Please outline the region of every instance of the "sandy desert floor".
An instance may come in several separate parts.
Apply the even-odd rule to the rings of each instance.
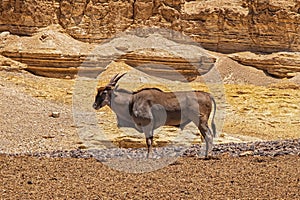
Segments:
[[[116,171],[92,158],[85,159],[79,158],[56,158],[16,157],[1,155],[0,158],[1,178],[2,182],[0,187],[1,199],[300,199],[300,178],[299,174],[300,156],[258,157],[242,157],[238,158],[223,156],[208,160],[203,160],[195,158],[181,158],[172,164],[159,170],[151,172],[136,174]]]

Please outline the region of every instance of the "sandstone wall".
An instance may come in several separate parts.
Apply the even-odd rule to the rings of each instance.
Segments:
[[[9,31],[14,34],[21,35],[31,35],[36,32],[39,28],[48,26],[54,24],[60,24],[66,31],[70,35],[76,39],[86,42],[100,42],[107,38],[110,38],[116,34],[125,30],[146,26],[155,26],[167,28],[180,31],[191,37],[196,41],[201,43],[202,46],[210,50],[229,53],[241,51],[256,51],[265,52],[288,51],[300,51],[300,1],[288,0],[214,0],[207,1],[201,0],[194,1],[174,0],[59,0],[2,0],[0,3],[0,32],[5,31]]]

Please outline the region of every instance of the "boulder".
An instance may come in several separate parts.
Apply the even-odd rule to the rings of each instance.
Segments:
[[[9,40],[4,47],[0,49],[0,53],[4,56],[25,64],[27,65],[26,70],[35,74],[48,77],[63,78],[68,77],[72,77],[78,72],[78,68],[85,59],[89,52],[94,46],[76,40],[66,34],[58,28],[52,26],[37,33],[30,37],[22,37],[16,36],[8,38],[2,37],[0,39],[3,40]]]
[[[281,52],[269,54],[261,54],[249,52],[242,52],[240,53],[230,54],[229,57],[234,60],[244,65],[251,66],[262,70],[268,74],[275,77],[280,78],[290,78],[294,77],[298,73],[300,73],[300,56],[299,52]]]

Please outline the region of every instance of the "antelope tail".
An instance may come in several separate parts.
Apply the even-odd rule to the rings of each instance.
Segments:
[[[216,103],[214,98],[211,94],[210,96],[212,101],[214,105],[214,110],[212,118],[211,125],[213,133],[213,137],[216,137],[217,133],[216,130],[216,126],[214,120],[216,112],[217,106],[216,108]]]

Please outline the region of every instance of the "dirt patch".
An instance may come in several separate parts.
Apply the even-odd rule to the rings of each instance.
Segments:
[[[220,199],[224,198],[235,199],[299,199],[300,179],[299,174],[299,170],[296,166],[300,165],[300,156],[281,156],[273,158],[269,157],[245,157],[241,158],[225,157],[219,157],[215,159],[206,161],[193,158],[181,158],[171,165],[156,171],[148,173],[137,174],[133,174],[116,171],[93,159],[59,158],[11,157],[2,155],[0,158],[1,177],[2,183],[0,187],[1,193],[1,198],[6,199],[97,199],[198,199]]]
[[[10,77],[11,76],[0,76],[0,94],[1,98],[0,109],[0,122],[1,126],[0,133],[0,152],[10,153],[23,152],[29,152],[53,150],[73,149],[78,147],[82,144],[77,135],[76,127],[74,125],[72,117],[71,107],[67,105],[42,99],[51,94],[46,91],[37,90],[38,85],[35,84],[27,90],[24,84],[29,84],[31,79],[25,79],[29,82],[22,82],[20,77],[24,78],[25,74],[16,74],[20,79],[16,79],[16,82],[9,82],[14,80],[14,76]],[[56,112],[60,113],[59,119],[51,116],[52,112]],[[35,91],[34,97],[26,93],[31,93]],[[32,77],[30,74],[28,77]]]

